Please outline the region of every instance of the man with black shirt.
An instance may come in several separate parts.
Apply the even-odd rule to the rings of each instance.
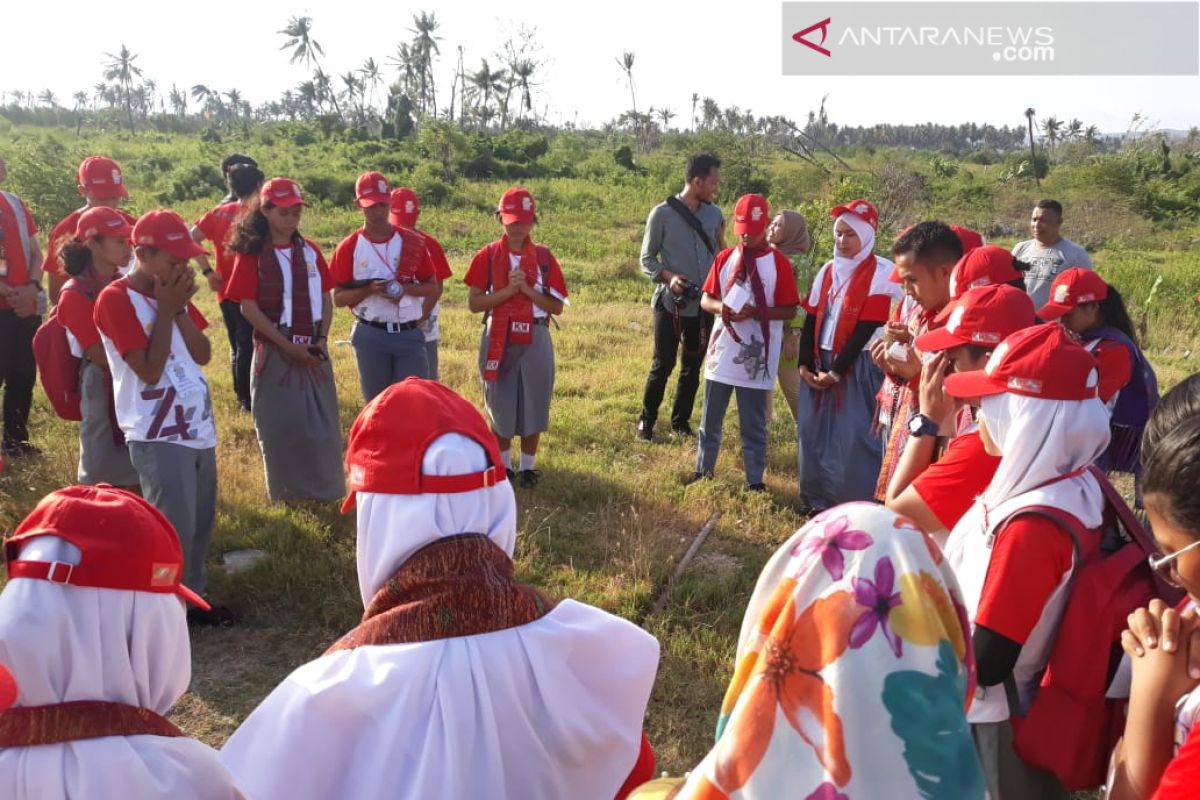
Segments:
[[[700,308],[700,288],[718,251],[724,249],[724,223],[721,211],[713,202],[719,185],[721,161],[712,153],[701,153],[689,157],[683,191],[654,207],[648,218],[641,249],[641,269],[656,285],[651,304],[654,314],[654,356],[645,387],[642,410],[637,429],[639,439],[650,442],[669,378],[679,358],[680,372],[671,418],[672,431],[682,436],[692,436],[691,420],[709,333],[713,324],[713,316]],[[683,353],[678,352],[682,340]]]

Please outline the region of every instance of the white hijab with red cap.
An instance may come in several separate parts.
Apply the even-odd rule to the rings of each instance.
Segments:
[[[612,800],[638,759],[644,715],[659,659],[656,639],[628,622],[584,604],[564,599],[548,614],[529,624],[490,633],[409,644],[364,646],[327,654],[295,671],[265,699],[229,740],[219,755],[251,800],[310,798],[488,798],[492,800],[571,797]],[[407,495],[358,492],[358,569],[364,605],[416,550],[441,538],[466,533],[484,533],[511,557],[516,540],[516,503],[508,480],[497,485],[460,493]],[[436,438],[423,454],[422,473],[441,476],[477,473],[489,467],[485,450],[468,437],[453,432]]]
[[[87,700],[112,702],[144,707],[164,716],[186,691],[191,677],[191,657],[184,605],[176,595],[56,584],[46,580],[18,578],[9,581],[0,595],[0,663],[12,673],[18,686],[18,708]],[[64,798],[171,798],[175,800],[231,800],[241,797],[211,748],[193,739],[140,735],[79,740],[60,744],[0,749],[0,797],[13,800],[60,800]],[[17,559],[78,564],[82,554],[73,544],[54,536],[41,536],[28,540]]]

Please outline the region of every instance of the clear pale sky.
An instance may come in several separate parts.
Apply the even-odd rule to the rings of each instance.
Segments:
[[[325,48],[325,70],[333,76],[359,67],[372,56],[394,77],[387,61],[400,41],[409,39],[412,14],[423,8],[436,13],[443,41],[438,65],[438,104],[446,104],[459,44],[464,47],[468,72],[501,49],[505,40],[523,26],[536,27],[541,61],[534,103],[553,122],[601,123],[630,108],[629,91],[615,60],[624,49],[635,52],[634,78],[639,110],[667,107],[677,114],[671,126],[688,126],[693,92],[761,114],[782,114],[801,122],[827,92],[829,118],[838,124],[990,122],[996,124],[1024,124],[1023,109],[1033,105],[1040,117],[1078,118],[1107,132],[1123,132],[1136,111],[1167,128],[1185,129],[1200,122],[1200,77],[1132,78],[958,78],[902,77],[816,79],[782,76],[780,48],[781,5],[775,0],[656,2],[649,0],[605,0],[599,3],[531,2],[372,3],[319,0],[293,4],[230,0],[178,3],[161,0],[130,0],[101,6],[76,0],[55,4],[13,1],[0,14],[5,31],[0,89],[35,91],[51,88],[68,107],[71,95],[101,81],[104,52],[116,52],[124,42],[138,57],[136,62],[165,95],[173,83],[188,88],[199,82],[222,90],[237,88],[253,104],[275,97],[307,77],[302,65],[290,65],[278,32],[292,14],[312,16],[314,38]],[[831,2],[832,14],[851,12],[853,4]]]

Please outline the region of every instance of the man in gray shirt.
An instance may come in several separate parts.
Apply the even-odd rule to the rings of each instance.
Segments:
[[[685,174],[685,186],[679,194],[656,206],[648,216],[640,256],[642,270],[656,285],[651,302],[654,318],[654,355],[646,383],[637,434],[641,440],[650,441],[667,384],[678,356],[680,371],[671,418],[672,431],[681,436],[693,436],[690,424],[709,334],[713,325],[713,316],[700,309],[700,291],[716,254],[723,248],[724,221],[721,211],[713,202],[719,185],[721,161],[712,153],[701,153],[689,157]],[[679,355],[679,345],[682,340],[683,352]]]
[[[1034,239],[1019,242],[1012,248],[1013,257],[1031,266],[1025,275],[1026,290],[1033,301],[1036,310],[1048,303],[1051,284],[1059,273],[1071,267],[1093,268],[1090,258],[1084,248],[1060,235],[1063,216],[1062,206],[1057,200],[1047,199],[1038,202],[1032,211],[1030,226]]]

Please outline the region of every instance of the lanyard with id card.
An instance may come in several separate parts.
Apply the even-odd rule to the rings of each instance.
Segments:
[[[183,363],[173,355],[165,368],[169,380],[181,398],[192,399],[198,395],[202,396],[204,391],[202,383],[195,378]]]

